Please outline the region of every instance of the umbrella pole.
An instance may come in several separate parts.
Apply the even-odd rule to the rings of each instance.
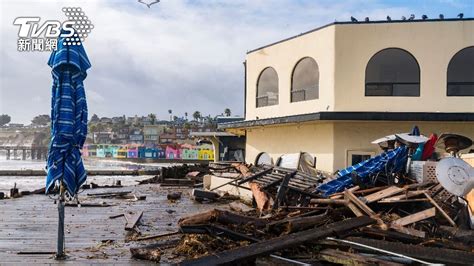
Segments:
[[[60,192],[58,206],[59,221],[58,222],[58,234],[57,247],[57,251],[55,259],[59,260],[63,260],[67,257],[65,256],[64,243],[64,219],[65,197],[65,188],[63,183],[61,180],[60,185]]]

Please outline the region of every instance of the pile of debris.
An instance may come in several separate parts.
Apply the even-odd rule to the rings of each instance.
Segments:
[[[139,184],[147,184],[158,183],[162,186],[185,186],[192,187],[196,185],[202,184],[203,176],[209,173],[209,169],[208,165],[204,164],[193,164],[191,165],[185,164],[181,165],[177,165],[168,167],[164,167],[160,168],[160,174],[149,179],[139,181]]]
[[[321,263],[354,264],[427,264],[434,263],[457,264],[472,264],[474,260],[474,230],[471,230],[474,195],[471,186],[459,193],[447,185],[443,172],[444,166],[436,166],[436,162],[414,163],[409,162],[395,171],[393,167],[377,165],[377,161],[369,161],[378,172],[365,176],[355,170],[348,176],[335,174],[334,176],[313,169],[309,171],[299,167],[289,168],[269,165],[253,166],[242,164],[220,164],[220,170],[213,170],[209,178],[223,177],[221,184],[207,184],[205,175],[203,179],[205,189],[194,189],[192,194],[199,202],[226,199],[218,189],[233,187],[251,194],[253,208],[234,203],[229,204],[230,210],[216,209],[182,218],[178,223],[180,229],[171,245],[169,239],[132,249],[137,258],[159,261],[162,253],[167,250],[180,259],[182,265],[204,265],[253,263],[257,259],[266,259],[276,264],[285,263],[306,264]],[[472,169],[458,163],[454,172],[450,170],[446,175],[455,180],[460,176],[465,178],[463,168],[468,172],[467,184],[474,178]],[[395,154],[381,156],[386,163],[393,159],[396,165],[397,156],[411,156],[413,151],[410,147],[402,147]],[[335,190],[320,189],[336,182]]]

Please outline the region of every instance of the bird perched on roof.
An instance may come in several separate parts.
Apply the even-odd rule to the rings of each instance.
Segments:
[[[365,22],[369,22],[370,21],[369,17],[365,17]]]
[[[443,14],[439,14],[439,19],[443,20],[444,19],[444,15]]]
[[[459,13],[457,16],[461,19],[463,18],[464,14],[463,13]]]
[[[415,19],[415,15],[413,14],[411,14],[408,20],[414,20]]]
[[[422,15],[422,20],[424,20],[428,19],[428,16],[426,15]]]
[[[147,3],[142,0],[138,0],[138,2],[144,4],[149,8],[151,7],[151,5],[155,4],[160,2],[160,0],[154,0],[149,3]]]
[[[355,17],[351,16],[351,21],[354,22],[358,22],[358,21]]]
[[[386,17],[387,21],[391,21],[391,17],[389,16]]]
[[[406,17],[404,16],[401,17],[402,20],[406,20]]]

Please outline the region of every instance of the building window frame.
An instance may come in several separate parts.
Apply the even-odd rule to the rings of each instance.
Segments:
[[[260,108],[265,107],[277,105],[279,104],[279,79],[278,72],[273,67],[269,66],[266,66],[260,73],[257,79],[256,84],[256,97],[255,95],[256,102],[255,104],[256,108]],[[276,79],[276,103],[272,104],[269,104],[269,96],[268,94],[264,95],[259,95],[259,87],[262,76],[267,70],[271,70],[274,72]],[[260,103],[258,102],[262,101],[265,103]]]
[[[348,167],[353,165],[356,163],[353,163],[353,156],[357,155],[362,156],[367,156],[367,154],[371,158],[375,157],[376,153],[375,151],[371,150],[351,149],[353,150],[346,150],[346,167]]]
[[[468,94],[458,94],[452,93],[453,89],[450,90],[450,85],[468,85],[474,87],[474,81],[454,81],[450,82],[450,71],[455,71],[451,69],[455,60],[459,56],[464,52],[469,49],[474,49],[474,46],[468,46],[456,52],[451,58],[448,64],[446,72],[446,96],[449,97],[473,97],[474,95],[474,88],[472,90],[471,94],[467,93]]]
[[[398,47],[390,47],[381,50],[372,55],[366,65],[365,74],[364,91],[364,95],[367,97],[421,97],[421,70],[419,62],[413,54],[406,50]],[[378,56],[380,56],[382,52],[386,52],[389,50],[396,50],[402,52],[406,55],[411,57],[416,65],[418,72],[417,78],[417,82],[402,81],[398,82],[373,82],[367,80],[369,67],[373,61]],[[398,85],[418,85],[418,93],[413,95],[408,95],[404,94],[400,95],[394,95],[394,88]],[[390,93],[385,95],[379,94],[375,94],[370,92],[369,86],[376,86],[380,87],[385,86]]]
[[[315,100],[319,99],[319,90],[320,76],[319,65],[315,59],[310,56],[306,56],[299,59],[294,66],[291,75],[290,96],[290,102],[293,103],[306,101]],[[311,60],[315,63],[316,67],[316,76],[317,74],[316,83],[315,96],[316,97],[307,99],[307,91],[309,91],[314,88],[308,87],[310,88],[304,88],[294,89],[295,73],[296,70],[300,63],[305,60]],[[297,93],[302,93],[303,95],[300,100],[295,100],[295,95],[293,95]]]

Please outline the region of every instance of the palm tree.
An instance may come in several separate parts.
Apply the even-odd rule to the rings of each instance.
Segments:
[[[185,112],[185,116],[186,122],[188,119],[188,114],[189,113]]]
[[[193,117],[195,121],[198,121],[201,117],[201,113],[199,111],[195,111],[193,114]]]
[[[229,108],[225,108],[224,112],[227,117],[230,117],[231,115],[231,110]]]
[[[152,126],[153,125],[156,123],[156,115],[152,113],[151,113],[147,116],[150,118]]]
[[[170,115],[170,121],[172,121],[172,110],[170,109],[169,108],[168,112]]]

